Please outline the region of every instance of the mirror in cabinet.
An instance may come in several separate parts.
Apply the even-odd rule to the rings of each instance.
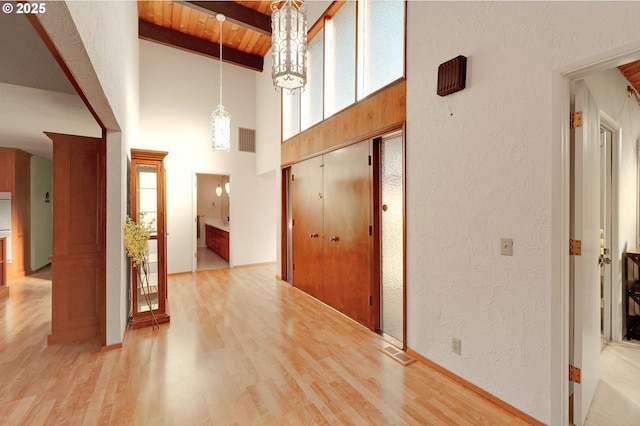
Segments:
[[[166,217],[165,180],[164,159],[168,153],[163,151],[156,151],[131,149],[131,203],[132,219],[149,225],[151,231],[148,243],[149,253],[146,271],[139,275],[135,265],[132,271],[131,283],[132,316],[131,323],[134,328],[169,322],[167,294],[166,239]],[[139,279],[143,275],[146,279]]]

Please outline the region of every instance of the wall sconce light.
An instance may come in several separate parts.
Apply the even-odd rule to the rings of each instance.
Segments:
[[[224,184],[224,188],[227,195],[230,195],[230,185],[228,181]]]
[[[222,188],[219,184],[216,188],[216,195],[219,197],[221,197],[222,193]]]

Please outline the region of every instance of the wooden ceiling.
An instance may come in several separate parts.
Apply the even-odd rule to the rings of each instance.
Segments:
[[[224,61],[259,71],[263,70],[265,55],[269,53],[271,46],[271,1],[244,0],[224,1],[174,1],[138,0],[139,30],[139,38],[148,40],[215,58],[219,58],[219,24],[216,18],[216,13],[222,13],[226,19],[223,24],[222,31]],[[640,94],[640,60],[617,67],[636,91]]]
[[[258,1],[237,0],[233,1],[138,1],[139,29],[139,38],[145,39],[207,56],[219,59],[219,23],[216,18],[216,13],[222,13],[226,19],[222,26],[223,61],[231,63],[259,71],[263,71],[264,57],[271,49],[271,1]]]
[[[636,99],[638,99],[637,96],[640,91],[640,61],[635,61],[618,67],[619,70],[635,90],[636,92]]]

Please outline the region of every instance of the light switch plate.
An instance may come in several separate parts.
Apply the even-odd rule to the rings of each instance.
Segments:
[[[513,256],[513,239],[509,238],[501,238],[500,241],[500,254],[504,256]]]

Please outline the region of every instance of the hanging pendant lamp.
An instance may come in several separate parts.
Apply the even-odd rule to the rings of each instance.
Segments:
[[[219,22],[220,31],[219,44],[220,49],[219,62],[219,72],[220,82],[219,89],[220,101],[215,111],[211,115],[211,119],[213,134],[213,140],[212,147],[214,151],[230,151],[230,114],[225,109],[222,103],[222,64],[223,60],[222,49],[222,27],[225,16],[217,13],[216,18]]]
[[[306,59],[307,41],[307,27],[306,6],[302,0],[282,0],[271,2],[272,18],[272,56],[273,60],[272,75],[274,85],[277,91],[283,88],[291,92],[304,87],[307,79],[307,63]]]

